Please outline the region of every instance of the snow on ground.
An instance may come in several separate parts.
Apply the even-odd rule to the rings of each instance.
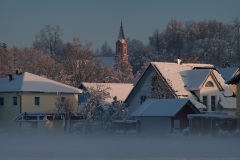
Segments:
[[[23,136],[5,135],[0,135],[0,160],[240,160],[240,138],[227,137],[222,139],[221,138],[205,137],[169,137],[161,138],[139,137],[121,137],[89,136],[77,135],[69,134],[71,135],[47,136]]]

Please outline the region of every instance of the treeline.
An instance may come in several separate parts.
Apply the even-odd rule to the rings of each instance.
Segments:
[[[240,63],[240,22],[238,17],[229,24],[224,24],[215,20],[207,21],[201,21],[197,22],[193,21],[186,22],[184,23],[177,20],[171,20],[167,25],[166,29],[160,32],[157,28],[149,38],[149,44],[145,45],[140,41],[136,40],[129,40],[129,52],[132,64],[135,72],[148,61],[173,61],[179,57],[185,62],[191,62],[208,63],[213,64],[218,67],[239,67]]]
[[[33,47],[21,49],[16,47],[8,48],[5,43],[0,45],[0,76],[3,77],[14,72],[16,68],[20,68],[24,71],[27,71],[39,75],[77,87],[82,82],[134,82],[134,77],[120,65],[114,68],[101,65],[95,58],[97,56],[114,56],[114,52],[105,41],[99,50],[93,51],[90,42],[82,43],[79,38],[75,38],[70,42],[64,43],[62,39],[63,32],[59,26],[53,26],[47,25],[35,35],[35,40],[33,43]],[[147,65],[152,61],[160,61],[173,62],[179,57],[183,62],[200,63],[211,63],[218,67],[240,67],[240,20],[237,18],[230,23],[226,24],[214,20],[208,21],[201,21],[197,22],[191,21],[183,23],[177,20],[171,20],[164,31],[160,32],[157,28],[149,38],[149,44],[144,44],[136,39],[128,39],[128,49],[129,59],[133,69],[133,74],[136,74],[138,71],[143,72]]]
[[[62,46],[61,52],[56,52],[59,48],[52,44],[48,46],[49,48],[46,47],[41,49],[36,47],[20,49],[15,47],[11,48],[4,47],[0,47],[0,77],[5,77],[9,74],[14,74],[17,68],[21,68],[23,72],[26,71],[35,74],[70,85],[75,87],[79,86],[81,82],[133,82],[133,80],[123,68],[119,67],[112,68],[103,66],[96,60],[91,48],[91,45],[88,43],[83,44],[78,38],[74,38],[71,42],[68,42]]]

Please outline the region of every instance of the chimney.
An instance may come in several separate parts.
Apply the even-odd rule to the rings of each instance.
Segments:
[[[9,74],[8,77],[9,81],[12,81],[13,79],[13,78],[11,74]]]
[[[178,56],[177,63],[179,65],[181,65],[181,60]]]
[[[16,75],[21,75],[22,73],[22,69],[21,68],[17,68],[16,71]]]

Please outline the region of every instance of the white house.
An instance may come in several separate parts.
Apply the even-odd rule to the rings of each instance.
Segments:
[[[160,62],[151,62],[150,64],[141,77],[128,96],[125,101],[131,112],[137,109],[146,99],[151,98],[166,99],[183,98],[187,98],[202,112],[222,112],[230,114],[235,114],[236,110],[236,99],[233,95],[233,91],[224,83],[225,81],[220,74],[216,71],[214,66],[210,64],[183,64]]]

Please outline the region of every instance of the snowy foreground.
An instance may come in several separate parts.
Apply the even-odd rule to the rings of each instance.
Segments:
[[[205,137],[172,137],[160,138],[138,137],[120,137],[88,136],[77,135],[41,136],[16,136],[4,134],[0,136],[0,160],[240,160],[240,138],[231,138],[227,137],[223,139],[219,138]]]

